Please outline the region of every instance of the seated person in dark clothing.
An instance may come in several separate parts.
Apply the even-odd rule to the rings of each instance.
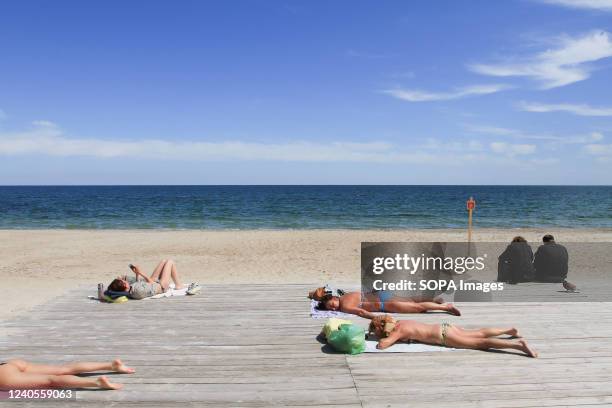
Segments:
[[[562,282],[566,279],[568,271],[568,253],[565,247],[556,243],[552,235],[545,235],[543,238],[543,244],[538,249],[535,254],[534,262],[536,282]]]
[[[499,257],[498,268],[498,275],[497,280],[501,282],[516,283],[530,281],[534,279],[533,254],[531,247],[523,237],[517,235],[512,241],[505,250]]]

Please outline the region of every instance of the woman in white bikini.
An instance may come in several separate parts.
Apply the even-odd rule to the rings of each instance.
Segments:
[[[513,349],[521,351],[530,357],[537,357],[538,355],[520,336],[517,328],[484,328],[469,330],[444,322],[440,324],[426,324],[408,320],[396,320],[388,315],[374,316],[370,323],[369,332],[374,334],[380,339],[376,348],[383,349],[387,348],[399,341],[416,341],[427,344],[439,345],[457,348],[482,350],[493,349]],[[496,337],[502,335],[507,335],[518,340]]]

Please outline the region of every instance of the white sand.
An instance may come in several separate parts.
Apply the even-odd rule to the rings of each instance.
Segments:
[[[273,231],[211,231],[99,230],[95,231],[53,230],[20,231],[0,230],[0,280],[3,284],[0,320],[24,312],[31,307],[53,297],[59,296],[68,289],[84,284],[92,286],[92,295],[98,282],[108,284],[116,275],[129,273],[128,263],[140,264],[149,274],[160,259],[171,258],[177,262],[178,270],[186,282],[215,283],[305,283],[344,282],[358,284],[360,276],[360,241],[462,241],[466,239],[465,231],[447,230],[356,231],[352,230],[299,231],[295,230]],[[522,235],[530,241],[539,241],[544,233],[553,233],[558,242],[612,242],[612,230],[585,230],[563,229],[541,230],[487,230],[475,230],[474,240],[508,242],[514,235]]]

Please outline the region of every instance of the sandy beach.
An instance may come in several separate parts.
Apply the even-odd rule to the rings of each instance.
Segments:
[[[201,283],[303,283],[314,284],[326,282],[358,284],[360,276],[360,242],[368,241],[464,241],[467,234],[462,230],[399,230],[395,231],[365,230],[200,231],[196,230],[167,231],[163,230],[1,230],[0,235],[0,255],[4,261],[0,267],[0,276],[4,289],[0,319],[23,313],[33,306],[60,295],[69,289],[85,285],[92,286],[92,295],[98,281],[107,284],[117,275],[129,273],[128,263],[136,263],[150,273],[160,259],[173,258],[186,281],[197,281]],[[558,242],[612,242],[612,231],[600,229],[511,230],[488,229],[475,231],[474,240],[508,242],[514,235],[522,235],[530,241],[537,242],[544,233],[554,233]]]

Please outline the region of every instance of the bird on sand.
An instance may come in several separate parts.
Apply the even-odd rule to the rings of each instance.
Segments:
[[[574,284],[565,280],[563,282],[563,288],[568,292],[576,292],[577,290],[577,286]]]

